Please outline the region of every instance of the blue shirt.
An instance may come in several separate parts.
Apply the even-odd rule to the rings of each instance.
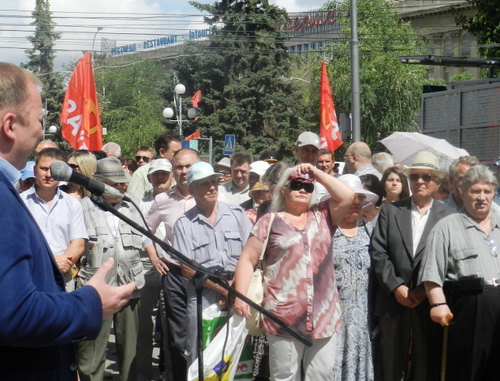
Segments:
[[[13,165],[6,160],[2,158],[0,158],[0,172],[2,172],[6,177],[11,184],[14,184],[19,180],[20,176],[20,171],[16,169]]]
[[[227,271],[235,271],[236,265],[243,247],[247,240],[252,227],[250,222],[244,211],[241,207],[228,204],[222,202],[218,202],[218,206],[216,219],[214,227],[196,206],[189,210],[177,220],[174,227],[173,244],[173,248],[181,252],[181,253],[208,268],[213,268],[218,265],[223,267]]]

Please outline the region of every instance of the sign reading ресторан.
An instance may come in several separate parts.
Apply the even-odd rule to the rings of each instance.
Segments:
[[[183,43],[187,40],[196,40],[205,38],[211,33],[211,29],[205,29],[203,30],[197,30],[189,31],[189,35],[176,35],[166,36],[137,43],[129,44],[111,48],[110,53],[113,56],[130,53],[134,53],[140,51],[159,48],[161,47],[170,46]]]

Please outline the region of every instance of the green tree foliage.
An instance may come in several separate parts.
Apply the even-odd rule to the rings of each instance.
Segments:
[[[498,46],[486,46],[479,49],[482,56],[485,57],[500,57],[500,48],[498,45],[500,42],[500,1],[496,0],[466,0],[477,9],[474,16],[467,16],[459,7],[454,10],[457,25],[467,30],[478,38],[478,43],[482,45],[496,45]]]
[[[245,150],[257,156],[266,149],[276,149],[291,159],[293,143],[299,133],[312,127],[303,118],[304,105],[296,101],[300,96],[295,85],[289,78],[291,59],[286,51],[285,42],[287,37],[280,27],[286,24],[287,16],[285,11],[269,4],[267,0],[222,0],[212,5],[190,2],[197,9],[211,13],[205,20],[211,26],[213,32],[207,45],[195,44],[188,44],[183,55],[173,63],[180,82],[186,85],[187,94],[193,94],[198,90],[202,90],[202,101],[199,108],[201,113],[199,120],[186,128],[185,136],[197,130],[202,132],[202,136],[211,136],[214,140],[215,159],[220,158],[224,134],[236,134],[237,150]]]
[[[52,19],[52,14],[50,10],[50,5],[48,0],[37,0],[35,10],[31,13],[34,20],[31,25],[35,26],[35,30],[34,35],[26,37],[32,43],[33,48],[25,51],[30,62],[20,65],[24,68],[29,70],[39,77],[43,83],[42,97],[47,114],[45,121],[46,126],[54,125],[59,126],[60,113],[64,96],[64,91],[62,83],[62,77],[58,73],[54,72],[54,60],[55,56],[54,51],[55,41],[61,37],[60,33],[54,31],[55,23]]]
[[[432,81],[427,80],[427,70],[424,66],[400,64],[399,55],[425,54],[425,48],[421,40],[416,36],[409,23],[399,20],[389,2],[382,0],[358,0],[358,24],[360,68],[361,139],[371,145],[394,131],[409,131],[416,130],[415,117],[420,108],[421,102],[422,86]],[[349,8],[350,10],[350,0],[341,3],[333,2],[326,3],[324,8],[328,10],[338,9],[338,17],[344,37],[333,42],[326,49],[325,54],[329,58],[328,71],[335,103],[337,114],[351,112],[350,25]],[[316,93],[319,86],[319,79],[313,79],[311,90]],[[319,65],[315,65],[314,78],[319,78]]]
[[[164,106],[160,91],[159,82],[163,81],[165,76],[165,70],[160,64],[153,62],[130,63],[126,66],[113,68],[106,67],[102,68],[96,67],[94,72],[99,101],[101,120],[103,127],[107,129],[107,135],[104,142],[114,141],[122,147],[122,157],[134,157],[137,146],[144,145],[152,145],[156,135],[164,131],[161,113]]]

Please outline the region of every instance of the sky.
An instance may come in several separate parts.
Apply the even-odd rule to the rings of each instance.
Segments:
[[[207,28],[203,23],[202,14],[185,0],[50,0],[53,21],[57,24],[55,30],[62,33],[61,37],[56,43],[55,70],[65,72],[67,63],[79,61],[84,50],[101,50],[101,39],[116,40],[116,47],[171,35],[188,33],[189,30],[201,30]],[[0,0],[0,60],[17,64],[28,61],[24,50],[33,47],[26,37],[33,34],[34,27],[29,25],[33,20],[31,14],[35,6],[35,0]],[[270,3],[286,9],[289,13],[314,10],[322,6],[326,0],[270,0]],[[197,0],[202,3],[213,3],[213,0]]]

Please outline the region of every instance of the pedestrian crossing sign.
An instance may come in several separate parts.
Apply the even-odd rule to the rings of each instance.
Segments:
[[[223,155],[231,155],[234,153],[236,141],[235,139],[235,135],[233,134],[227,134],[225,135],[224,144],[224,148]]]

